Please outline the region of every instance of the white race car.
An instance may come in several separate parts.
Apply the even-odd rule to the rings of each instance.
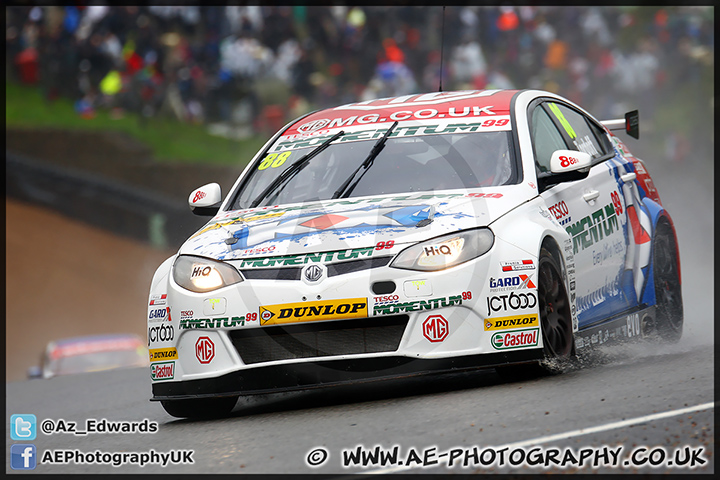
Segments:
[[[651,335],[677,341],[682,332],[683,316],[678,249],[673,224],[643,163],[611,132],[620,128],[638,137],[638,112],[629,112],[624,119],[601,122],[564,97],[538,90],[492,90],[427,93],[355,103],[313,112],[288,124],[265,144],[223,198],[218,184],[208,184],[190,193],[189,204],[194,213],[213,217],[158,268],[152,281],[147,315],[153,397],[173,416],[190,417],[230,413],[240,395],[286,391],[421,374],[491,367],[507,372],[562,369],[563,361],[596,344]]]

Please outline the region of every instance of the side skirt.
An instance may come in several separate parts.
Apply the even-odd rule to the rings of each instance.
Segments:
[[[652,336],[656,333],[655,324],[655,305],[636,308],[601,323],[590,326],[575,333],[575,347],[581,352],[608,343],[618,343],[635,341]]]

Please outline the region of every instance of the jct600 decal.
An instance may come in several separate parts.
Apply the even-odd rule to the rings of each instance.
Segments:
[[[493,312],[511,310],[529,309],[534,308],[537,304],[537,299],[534,293],[517,293],[513,292],[508,295],[501,295],[489,297],[487,299],[488,312],[487,315],[491,316]]]
[[[153,342],[162,341],[160,342],[168,341],[172,341],[174,338],[174,328],[170,325],[165,324],[156,327],[152,327],[148,329],[148,336],[149,344]]]

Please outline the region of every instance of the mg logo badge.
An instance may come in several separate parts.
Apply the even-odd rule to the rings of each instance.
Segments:
[[[326,274],[326,269],[325,265],[319,264],[311,264],[304,267],[302,274],[305,280],[310,283],[314,283],[320,281]]]
[[[422,331],[426,339],[433,343],[441,342],[445,340],[449,333],[449,325],[447,320],[442,315],[434,315],[429,317],[422,323]]]
[[[203,337],[199,337],[195,345],[195,350],[198,361],[202,364],[208,364],[214,358],[215,354],[215,348],[214,344],[210,338],[206,336],[201,336]]]
[[[298,132],[303,133],[307,133],[316,131],[323,128],[330,123],[330,119],[319,119],[314,121],[306,123],[302,125],[297,128]]]

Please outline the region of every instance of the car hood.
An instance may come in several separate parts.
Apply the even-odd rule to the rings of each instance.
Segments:
[[[395,245],[422,241],[446,233],[481,226],[487,226],[525,200],[528,192],[519,185],[477,193],[440,192],[368,197],[287,205],[221,212],[183,244],[178,253],[228,260],[313,252],[333,251],[374,246],[381,242],[393,241]]]

